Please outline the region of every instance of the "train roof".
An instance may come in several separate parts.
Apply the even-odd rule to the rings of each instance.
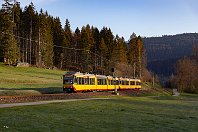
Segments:
[[[98,75],[86,73],[76,72],[71,71],[69,72],[68,72],[63,76],[68,77],[74,77],[72,76],[87,78],[93,78],[97,77],[99,79],[108,79],[106,78],[111,79],[120,80],[135,81],[139,81],[140,83],[141,80],[136,78],[132,78],[118,77],[108,76],[102,75]]]
[[[81,77],[88,78],[94,78],[96,76],[93,74],[85,74]]]
[[[133,81],[140,81],[142,80],[138,79],[131,78],[128,80]]]
[[[106,79],[108,77],[104,75],[97,75],[95,76],[99,79]]]

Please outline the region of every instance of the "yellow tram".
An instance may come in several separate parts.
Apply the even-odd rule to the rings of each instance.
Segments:
[[[102,75],[89,74],[85,73],[75,72],[68,72],[64,75],[63,76],[63,91],[66,92],[75,92],[94,91],[109,91],[118,90],[137,89],[141,89],[141,81],[140,79],[122,78],[115,77]]]

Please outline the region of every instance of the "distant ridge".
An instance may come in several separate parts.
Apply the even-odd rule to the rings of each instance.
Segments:
[[[194,45],[198,44],[198,33],[183,33],[185,34],[168,35],[164,35],[161,37],[147,37],[143,38],[144,44],[144,46],[146,50],[148,64],[148,68],[152,71],[153,71],[157,74],[168,76],[172,74],[174,69],[173,67],[177,60],[184,57],[185,56],[190,56],[192,52],[192,49]]]
[[[154,61],[171,59],[180,58],[184,56],[188,56],[191,55],[193,45],[198,44],[198,33],[183,33],[185,34],[169,35],[164,35],[161,37],[153,37],[143,38],[144,44],[146,50],[147,56],[148,61]]]

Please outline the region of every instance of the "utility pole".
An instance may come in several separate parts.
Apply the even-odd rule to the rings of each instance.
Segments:
[[[26,40],[26,44],[25,51],[26,55],[25,53],[25,61],[28,62],[28,57],[27,53],[28,53],[27,49],[28,45],[28,41],[27,43],[28,40]],[[27,37],[27,36],[26,35],[26,37]]]
[[[31,44],[32,40],[32,18],[31,16],[30,29],[30,53],[29,58],[30,64],[31,66],[31,59],[32,53],[31,55],[32,49],[32,42]]]
[[[136,74],[135,76],[136,72],[136,63],[134,61],[133,65],[134,63],[133,70],[133,74],[134,78],[136,78]]]
[[[39,49],[38,53],[39,51],[38,56],[38,65],[40,68],[41,64],[41,56],[40,43],[40,26],[39,28],[39,36],[38,40],[39,38],[38,43],[38,51]]]
[[[95,64],[94,69],[94,73],[96,73],[96,43],[95,45],[95,62],[94,66]]]

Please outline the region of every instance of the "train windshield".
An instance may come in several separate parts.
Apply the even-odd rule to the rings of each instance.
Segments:
[[[68,78],[64,77],[63,83],[66,84],[73,84],[73,78]]]

